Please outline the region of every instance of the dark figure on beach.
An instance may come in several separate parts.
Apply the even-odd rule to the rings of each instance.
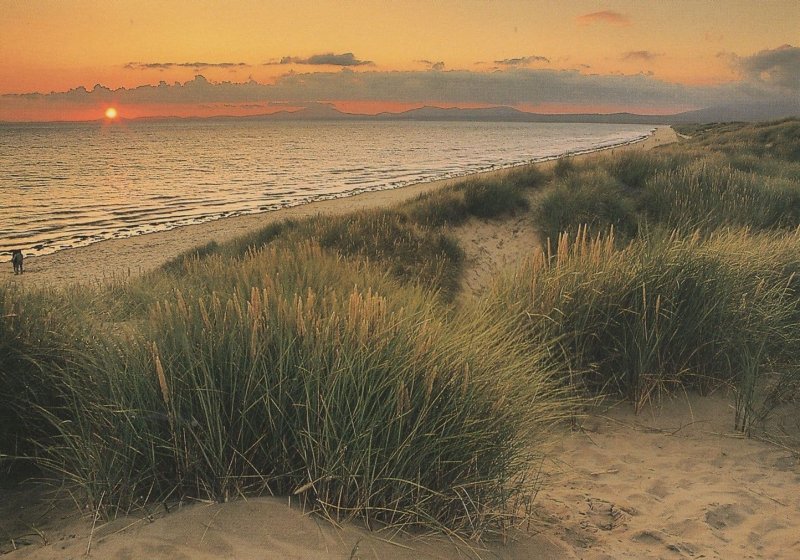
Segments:
[[[12,250],[12,262],[15,275],[16,274],[23,274],[23,254],[21,250]]]

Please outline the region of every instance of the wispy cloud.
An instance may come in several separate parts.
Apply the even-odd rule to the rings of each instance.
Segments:
[[[509,58],[501,60],[495,60],[494,64],[505,66],[523,66],[535,63],[550,63],[550,59],[544,56],[532,55],[514,58]]]
[[[623,53],[621,59],[628,61],[636,60],[641,61],[650,61],[663,55],[663,53],[656,53],[651,51],[645,50],[637,50],[635,51],[630,51]]]
[[[591,25],[596,23],[600,23],[621,26],[628,26],[632,23],[629,17],[616,11],[606,10],[581,15],[576,18],[577,22],[581,25]]]
[[[442,61],[435,62],[428,60],[422,59],[424,60],[418,60],[414,62],[423,64],[427,66],[430,70],[437,71],[443,71],[445,68],[445,63]]]
[[[282,57],[278,62],[269,62],[265,65],[286,65],[290,64],[349,67],[372,65],[372,61],[357,59],[354,54],[350,52],[339,54],[331,53],[316,54],[308,57],[286,56]]]
[[[198,62],[184,62],[180,63],[170,62],[152,62],[148,63],[138,62],[130,62],[124,65],[124,69],[135,70],[168,70],[178,68],[190,68],[199,71],[206,69],[216,68],[229,69],[250,67],[250,65],[243,62],[224,62],[220,63]]]

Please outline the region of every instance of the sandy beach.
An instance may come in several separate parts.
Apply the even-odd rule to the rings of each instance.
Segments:
[[[597,406],[573,428],[564,428],[559,441],[543,468],[545,483],[536,500],[531,523],[512,532],[507,543],[467,544],[440,537],[418,537],[368,530],[352,522],[339,527],[306,514],[285,498],[261,498],[220,503],[187,503],[168,513],[162,507],[105,523],[94,521],[93,512],[76,512],[70,500],[50,501],[42,487],[27,483],[0,491],[0,554],[12,559],[201,559],[465,559],[583,559],[588,560],[702,558],[711,559],[758,558],[791,559],[800,557],[800,457],[790,448],[735,433],[730,395],[717,394],[707,397],[689,395],[652,403],[637,415],[629,403]],[[456,181],[448,180],[310,204],[269,213],[220,220],[132,238],[109,241],[27,260],[27,274],[14,278],[9,264],[0,277],[28,287],[62,286],[136,275],[156,268],[179,253],[213,240],[221,242],[277,220],[389,206]],[[497,271],[520,262],[537,237],[530,220],[513,218],[501,221],[471,220],[455,231],[467,253],[466,288],[478,294]],[[678,140],[672,128],[660,127],[646,140],[612,150],[648,149]],[[778,418],[785,430],[799,433],[796,418]]]
[[[151,271],[181,253],[212,241],[223,242],[272,223],[287,219],[300,219],[318,214],[337,215],[353,211],[390,206],[459,181],[462,177],[439,181],[412,185],[396,189],[369,192],[350,197],[320,201],[269,212],[227,218],[176,228],[171,230],[126,238],[103,241],[88,246],[64,250],[50,255],[26,258],[25,263],[25,275],[15,277],[10,263],[4,263],[0,279],[17,282],[24,287],[41,287],[62,286],[78,283],[92,283],[113,278],[125,278]],[[608,149],[614,151],[649,148],[675,141],[676,136],[671,127],[657,127],[654,134],[639,142]],[[496,175],[506,173],[507,169],[487,172],[483,175]],[[545,167],[554,165],[554,161],[532,164]],[[584,154],[573,157],[586,158],[593,154]]]

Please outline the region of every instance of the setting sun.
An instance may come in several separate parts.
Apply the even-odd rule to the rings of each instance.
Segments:
[[[106,109],[105,113],[105,117],[110,120],[115,120],[118,115],[117,111],[114,107],[110,107]]]

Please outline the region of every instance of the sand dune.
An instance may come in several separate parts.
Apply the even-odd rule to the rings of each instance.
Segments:
[[[92,527],[92,512],[78,515],[71,504],[63,501],[55,507],[27,487],[4,493],[0,519],[0,553],[9,552],[8,559],[66,560],[84,558],[88,547],[91,558],[114,559],[357,559],[573,559],[595,560],[660,558],[753,559],[794,559],[800,557],[800,458],[793,451],[754,439],[746,439],[732,431],[733,413],[727,395],[682,397],[651,406],[636,416],[628,403],[594,409],[576,429],[567,429],[545,468],[547,482],[536,499],[532,524],[513,533],[510,542],[471,547],[442,537],[397,536],[389,532],[371,532],[354,522],[338,527],[289,506],[287,499],[259,498],[222,504],[190,503],[166,514],[163,508]],[[17,535],[13,546],[7,535]]]
[[[510,560],[539,559],[748,558],[800,559],[800,457],[787,448],[754,439],[745,439],[733,432],[733,413],[726,395],[707,397],[687,396],[652,405],[636,416],[628,403],[592,410],[576,429],[565,429],[545,468],[546,484],[538,495],[532,523],[510,535],[509,542],[476,547],[438,537],[400,536],[347,523],[339,528],[289,505],[287,499],[259,498],[222,504],[188,503],[168,513],[162,508],[102,524],[94,524],[92,512],[76,513],[70,501],[50,501],[40,486],[27,484],[0,490],[0,555],[8,552],[8,559],[74,559],[87,557],[109,559],[419,559],[505,558]],[[26,286],[66,285],[79,281],[95,281],[115,275],[137,274],[155,268],[179,252],[214,239],[220,242],[275,220],[389,205],[441,186],[442,182],[318,203],[262,215],[233,218],[130,239],[109,241],[28,261],[28,273],[18,280]],[[456,231],[468,254],[467,289],[478,294],[498,270],[515,265],[536,240],[532,224],[521,218],[502,221],[472,220]],[[642,149],[675,140],[674,131],[661,127],[653,137],[628,149]],[[797,432],[797,418],[789,426]]]
[[[796,453],[733,432],[733,412],[729,395],[675,398],[634,415],[628,403],[589,416],[581,429],[565,437],[559,450],[554,454],[550,480],[538,498],[538,513],[549,521],[545,534],[571,546],[577,557],[589,560],[620,558],[799,558],[800,554],[800,466]]]

